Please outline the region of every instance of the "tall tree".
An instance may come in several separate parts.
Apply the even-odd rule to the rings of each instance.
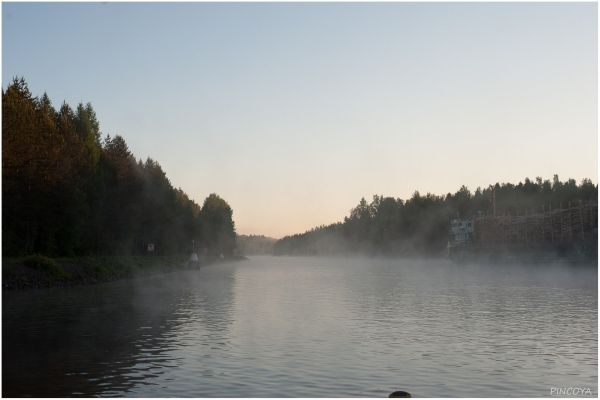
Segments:
[[[174,189],[159,163],[149,158],[144,162],[136,160],[122,136],[109,137],[101,142],[100,125],[91,103],[79,104],[75,111],[64,102],[57,112],[46,92],[39,98],[33,97],[24,79],[16,77],[2,93],[2,176],[3,256],[18,256],[36,252],[48,255],[83,255],[93,253],[114,254],[145,253],[145,243],[156,242],[158,253],[188,252],[192,239],[203,237],[215,247],[230,252],[235,244],[235,232],[229,205],[214,194],[203,216],[212,223],[206,233],[199,206],[181,189]]]
[[[198,215],[202,222],[203,230],[203,244],[211,254],[231,254],[236,245],[236,238],[235,225],[232,217],[233,211],[226,201],[216,194],[212,193],[206,198]]]

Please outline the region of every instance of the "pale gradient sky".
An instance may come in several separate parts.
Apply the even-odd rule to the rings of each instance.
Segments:
[[[370,201],[374,194],[408,199],[415,190],[437,194],[455,193],[463,184],[473,190],[497,182],[517,183],[526,177],[590,179],[598,183],[598,3],[2,3],[2,82],[4,89],[14,76],[24,76],[35,96],[46,91],[57,108],[65,99],[73,108],[80,102],[92,102],[104,134],[122,134],[136,158],[157,160],[175,187],[180,187],[200,204],[214,191],[232,206],[238,233],[279,237],[342,220],[363,196]]]

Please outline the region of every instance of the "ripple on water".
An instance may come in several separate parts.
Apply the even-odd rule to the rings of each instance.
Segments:
[[[551,387],[589,387],[597,395],[597,269],[525,267],[458,266],[439,261],[381,260],[262,257],[246,262],[89,287],[3,294],[3,392],[5,396],[63,397],[67,396],[204,397],[383,397],[395,390],[407,390],[417,397],[532,397],[549,395]]]

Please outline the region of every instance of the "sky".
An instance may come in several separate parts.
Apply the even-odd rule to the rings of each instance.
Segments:
[[[181,188],[200,205],[210,193],[217,193],[231,205],[238,234],[264,235],[279,238],[343,220],[364,196],[369,202],[374,194],[407,199],[416,191],[439,195],[457,192],[463,184],[471,190],[499,182],[519,183],[527,177],[589,179],[598,183],[598,3],[27,3],[2,3],[2,84],[5,89],[15,76],[24,77],[34,95],[47,93],[56,108],[65,101],[72,107],[91,101],[104,135],[122,135],[137,159],[153,158],[161,165],[174,187]]]

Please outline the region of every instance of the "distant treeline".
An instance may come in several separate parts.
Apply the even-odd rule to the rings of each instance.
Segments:
[[[136,159],[121,136],[101,138],[99,123],[91,104],[79,104],[75,110],[64,102],[57,111],[46,94],[33,98],[24,79],[15,78],[2,93],[2,256],[20,256],[36,253],[52,256],[68,256],[98,254],[141,254],[146,252],[148,243],[154,244],[156,253],[163,254],[191,251],[193,238],[196,252],[219,253],[231,253],[235,246],[236,233],[230,206],[216,194],[209,195],[201,208],[181,190],[173,187],[158,163],[150,158],[143,162]]]
[[[266,237],[263,235],[237,235],[237,253],[241,255],[273,255],[273,246],[277,239]]]
[[[464,185],[454,194],[437,196],[429,193],[423,197],[417,190],[409,200],[375,195],[370,204],[363,198],[344,221],[330,225],[318,227],[304,233],[282,238],[274,244],[274,255],[318,255],[361,254],[383,256],[438,256],[444,253],[449,237],[450,221],[458,216],[462,218],[470,218],[482,211],[485,215],[493,215],[493,201],[495,188],[496,215],[540,212],[549,208],[568,207],[569,202],[574,205],[598,198],[598,185],[594,185],[589,179],[583,179],[578,186],[573,178],[562,183],[556,174],[552,180],[543,180],[539,176],[533,182],[528,178],[516,185],[508,183],[490,185],[484,189],[478,187],[474,194]]]

